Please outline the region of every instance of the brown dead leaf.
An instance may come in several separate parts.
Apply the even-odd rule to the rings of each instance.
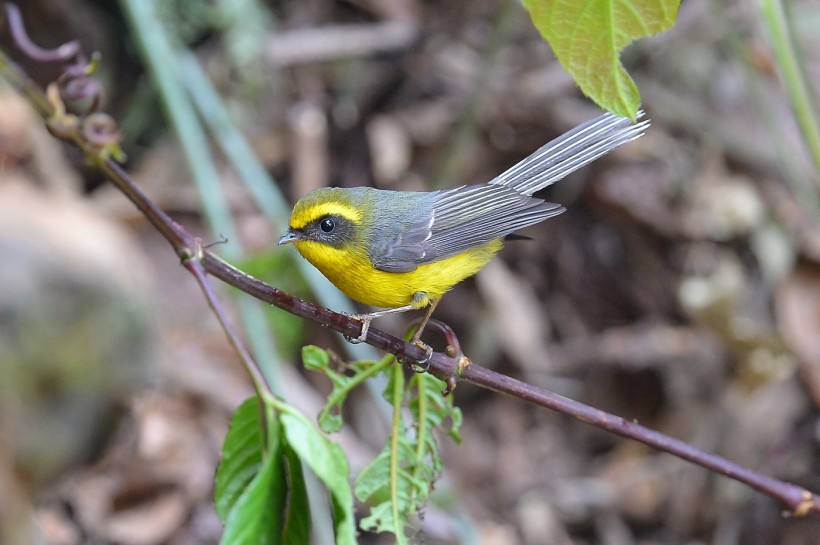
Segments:
[[[800,371],[804,382],[816,406],[820,406],[820,267],[815,265],[801,264],[794,271],[782,284],[775,297],[775,306],[780,331],[790,347],[797,355],[801,361]]]
[[[535,366],[543,369],[549,366],[547,339],[551,333],[545,310],[536,297],[532,287],[516,278],[510,270],[499,260],[493,260],[476,277],[478,286],[491,308],[496,332],[504,348],[522,369],[526,369]]]

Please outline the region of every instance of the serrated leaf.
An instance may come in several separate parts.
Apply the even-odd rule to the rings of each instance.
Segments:
[[[418,514],[427,500],[441,469],[441,455],[433,433],[442,429],[457,438],[462,413],[452,405],[452,398],[442,397],[443,382],[428,374],[413,374],[408,384],[412,393],[408,405],[414,422],[413,433],[403,424],[402,411],[407,395],[404,382],[404,371],[397,367],[392,370],[384,395],[394,410],[389,441],[377,457],[360,472],[354,487],[356,498],[370,506],[370,514],[360,522],[360,527],[365,530],[378,532],[392,532],[400,543],[406,543],[406,529],[410,523],[410,518]]]
[[[458,431],[462,421],[461,411],[453,405],[453,396],[444,397],[441,392],[445,385],[444,382],[428,374],[416,374],[411,378],[410,385],[415,388],[415,395],[410,399],[409,408],[416,424],[415,455],[417,459],[415,473],[418,478],[423,478],[431,482],[441,473],[442,464],[440,450],[433,432],[444,429],[454,441],[459,442],[460,438]]]
[[[381,451],[377,457],[361,470],[354,483],[354,493],[356,498],[362,502],[373,506],[390,501],[390,469],[389,460],[390,452],[387,447]]]
[[[308,464],[311,470],[328,489],[330,493],[333,511],[337,545],[356,545],[355,531],[356,531],[353,507],[353,499],[348,477],[349,472],[346,456],[339,446],[322,435],[305,416],[286,406],[280,408],[280,421],[283,426],[287,443],[304,463]]]
[[[640,104],[640,97],[637,87],[622,65],[619,58],[620,52],[635,39],[659,33],[673,27],[681,0],[523,0],[537,29],[552,48],[557,58],[574,79],[584,93],[603,108],[622,116],[634,119]]]
[[[214,496],[216,511],[223,524],[227,523],[228,515],[242,494],[259,472],[262,464],[264,441],[260,419],[258,399],[254,397],[245,401],[234,413],[222,447],[221,458],[216,474]]]
[[[413,501],[410,483],[413,477],[405,470],[399,469],[394,480],[391,470],[391,451],[387,448],[362,471],[356,481],[355,488],[356,497],[369,505],[369,515],[360,521],[361,530],[372,532],[390,532],[395,536],[397,545],[407,544],[406,528],[410,525],[409,518],[418,512],[418,503]],[[426,488],[427,483],[421,482],[416,484]]]
[[[414,467],[414,451],[411,444],[408,440],[402,416],[405,392],[405,381],[403,369],[397,366],[391,370],[384,396],[393,408],[390,438],[378,457],[360,472],[354,488],[357,498],[370,505],[370,515],[360,522],[361,529],[378,532],[391,532],[395,536],[397,545],[404,545],[406,541],[406,530],[411,516],[418,512],[418,502],[414,500],[421,495],[426,495],[427,483],[416,481],[407,469]],[[413,490],[421,484],[422,491]]]
[[[363,530],[367,531],[376,532],[390,531],[393,527],[393,513],[390,502],[384,502],[372,507],[368,516],[362,519],[360,524]],[[400,534],[395,536],[397,545],[407,543],[406,535]]]
[[[304,346],[302,352],[302,357],[304,366],[311,370],[324,373],[331,380],[333,387],[325,405],[320,412],[317,419],[320,427],[325,433],[332,433],[340,430],[343,424],[342,409],[349,393],[368,378],[374,376],[393,361],[393,356],[389,356],[378,362],[370,361],[362,361],[349,364],[346,368],[346,374],[338,372],[330,367],[330,355],[327,351],[315,346]]]
[[[330,361],[330,356],[329,352],[314,345],[307,345],[302,348],[302,358],[304,366],[307,368],[314,371],[324,371],[328,370]]]
[[[362,502],[374,506],[384,502],[390,502],[390,497],[392,485],[391,480],[391,449],[388,443],[375,459],[370,462],[357,476],[354,486],[355,497]],[[400,500],[406,500],[409,496],[408,484],[406,480],[402,479],[396,485],[396,493]],[[413,452],[404,443],[400,443],[398,448],[403,448],[405,457]],[[392,530],[392,527],[377,530],[382,531]],[[407,511],[403,507],[401,511]]]

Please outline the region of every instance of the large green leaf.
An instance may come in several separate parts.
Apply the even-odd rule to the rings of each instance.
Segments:
[[[263,453],[265,437],[262,431],[260,407],[257,398],[251,398],[241,405],[234,414],[223,446],[222,457],[217,473],[215,489],[215,502],[218,514],[225,524],[225,530],[220,545],[267,545],[281,542],[286,501],[288,496],[288,487],[284,462],[284,443],[281,438],[281,426],[274,420],[268,427],[267,450]]]
[[[353,499],[348,477],[349,473],[347,460],[343,450],[335,443],[326,438],[304,415],[287,406],[277,406],[287,443],[304,463],[308,465],[313,472],[329,490],[333,511],[337,545],[356,545],[356,528],[353,507]]]
[[[260,421],[260,408],[258,398],[254,397],[245,401],[236,411],[233,416],[223,444],[221,459],[216,474],[214,495],[216,511],[224,525],[230,512],[242,494],[259,472],[262,464],[264,444],[264,438]]]
[[[640,104],[640,96],[637,87],[620,62],[619,54],[633,40],[665,31],[673,26],[681,0],[523,0],[534,23],[561,63],[572,76],[585,94],[602,107],[619,115],[634,118]]]
[[[287,494],[287,486],[282,459],[281,440],[275,449],[268,453],[260,471],[245,489],[228,514],[224,533],[219,545],[271,545],[281,543],[283,513]]]
[[[310,526],[311,520],[307,489],[301,462],[296,454],[287,444],[285,454],[287,465],[288,482],[290,491],[288,502],[287,517],[285,523],[283,544],[288,545],[304,545],[310,543]]]

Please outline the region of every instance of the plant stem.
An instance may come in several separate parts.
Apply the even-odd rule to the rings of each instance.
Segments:
[[[423,349],[375,328],[370,328],[365,342],[386,352],[392,353],[408,364],[423,362],[431,374],[443,380],[458,376],[465,381],[499,393],[504,393],[566,415],[627,438],[638,441],[739,481],[784,503],[797,515],[820,512],[820,497],[801,487],[772,478],[696,448],[686,443],[605,412],[474,364],[459,367],[461,362],[442,353],[434,353],[426,362],[427,354]],[[252,378],[260,383],[260,394],[271,404],[275,405],[275,400],[264,380],[264,375],[227,320],[216,300],[204,271],[257,298],[303,318],[351,337],[359,336],[361,324],[358,320],[293,296],[248,275],[201,248],[199,241],[171,219],[142,192],[131,177],[111,158],[91,155],[95,147],[79,130],[54,136],[77,147],[102,171],[113,185],[123,192],[168,241],[198,281],[219,318]],[[47,121],[55,114],[43,92],[0,51],[0,76],[9,81],[24,94]],[[403,373],[402,369],[397,366],[394,372]]]
[[[398,487],[400,466],[399,439],[404,427],[402,414],[404,387],[404,369],[399,365],[395,365],[392,370],[392,374],[389,384],[392,388],[391,396],[393,408],[393,416],[391,425],[390,446],[390,491],[393,526],[393,533],[396,538],[396,542],[400,544],[406,542],[403,530],[402,521],[399,511],[399,506],[403,503],[400,497]]]
[[[806,144],[813,159],[816,171],[820,176],[820,120],[806,76],[804,67],[800,60],[799,51],[796,45],[791,26],[783,5],[782,0],[759,0],[763,19],[769,34],[777,61],[781,71],[797,121],[801,129]]]

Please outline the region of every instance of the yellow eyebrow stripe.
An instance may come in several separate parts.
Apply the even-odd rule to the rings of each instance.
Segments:
[[[328,215],[333,215],[342,217],[354,223],[359,223],[362,216],[360,211],[355,208],[335,201],[317,203],[306,207],[302,210],[295,211],[290,220],[290,227],[294,229],[299,229],[303,228],[312,222]]]

